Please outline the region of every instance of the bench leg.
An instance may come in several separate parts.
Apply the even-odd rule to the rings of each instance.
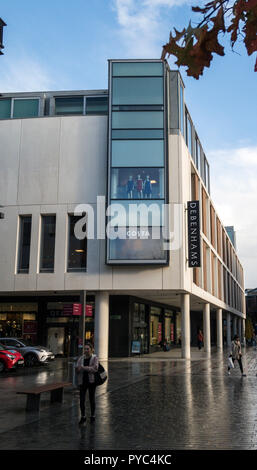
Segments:
[[[36,394],[28,394],[27,397],[26,411],[39,411],[40,405],[40,394],[34,395]]]
[[[62,403],[63,399],[63,388],[58,388],[60,389],[52,390],[51,393],[51,403],[56,402]]]

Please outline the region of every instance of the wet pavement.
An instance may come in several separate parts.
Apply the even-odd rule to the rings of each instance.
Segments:
[[[50,404],[50,394],[44,393],[41,397],[40,413],[25,411],[26,397],[15,392],[25,387],[70,379],[70,367],[65,360],[58,359],[51,365],[0,375],[0,449],[71,450],[102,450],[149,449],[257,450],[257,351],[250,347],[244,352],[243,364],[247,377],[242,378],[238,366],[227,375],[227,353],[219,354],[213,351],[210,359],[202,352],[194,348],[191,361],[181,360],[177,352],[163,353],[129,359],[114,359],[102,364],[108,371],[108,382],[97,389],[96,408],[96,419],[94,423],[87,422],[83,427],[77,425],[80,417],[78,390],[72,386],[64,390],[64,404]],[[89,415],[89,404],[87,400],[87,410]]]

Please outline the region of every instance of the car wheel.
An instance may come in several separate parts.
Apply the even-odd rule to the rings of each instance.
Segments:
[[[33,354],[29,354],[24,357],[25,365],[29,367],[31,367],[37,364],[38,362],[38,361],[37,357]]]
[[[5,368],[5,364],[1,361],[0,362],[0,373],[4,372]]]

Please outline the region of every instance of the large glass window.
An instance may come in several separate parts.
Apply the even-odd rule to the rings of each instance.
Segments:
[[[7,99],[0,99],[0,119],[7,119],[11,117],[11,97],[9,100],[9,98]]]
[[[164,133],[163,129],[132,129],[123,129],[119,130],[112,130],[112,139],[123,139],[121,140],[128,139],[147,139],[151,140],[158,139],[163,139],[164,137]]]
[[[205,182],[208,192],[210,192],[209,181],[209,165],[206,159],[205,157],[205,176],[206,184]]]
[[[196,136],[195,138],[195,160],[196,166],[199,171],[200,168],[201,151],[201,149],[199,140]]]
[[[30,216],[20,216],[20,220],[19,245],[18,268],[18,273],[28,273],[29,271],[30,252],[31,238],[31,223],[32,217]]]
[[[115,260],[161,260],[161,259],[165,260],[166,256],[166,252],[163,249],[163,242],[161,237],[158,239],[152,239],[152,228],[138,229],[132,230],[128,228],[124,227],[124,236],[127,236],[129,238],[118,238],[110,241],[110,259]]]
[[[189,151],[191,155],[193,154],[192,147],[192,124],[188,114],[187,112],[186,117],[186,141],[188,148]]]
[[[133,105],[137,104],[146,105],[156,104],[158,105],[163,104],[163,77],[136,77],[134,78],[130,77],[128,78],[113,78],[112,103],[114,105]]]
[[[55,243],[56,215],[52,215],[50,216],[42,216],[42,221],[41,244],[41,253],[40,268],[40,272],[54,272],[54,265]]]
[[[203,179],[204,183],[206,183],[205,172],[205,157],[202,149],[201,147],[200,158],[200,168],[201,178]]]
[[[154,129],[163,128],[164,124],[163,119],[163,112],[154,111],[148,112],[139,112],[141,111],[136,112],[130,111],[132,112],[112,112],[112,129],[124,129],[128,128],[132,129],[143,128],[141,129],[147,128]]]
[[[111,178],[111,198],[118,199],[157,199],[164,198],[164,168],[116,168],[112,169]]]
[[[139,166],[164,166],[164,140],[156,140],[152,141],[146,140],[118,140],[112,142],[112,166],[128,167]]]
[[[155,62],[121,62],[117,63],[113,62],[113,76],[163,76],[163,65],[160,61],[159,63]]]
[[[87,249],[87,241],[86,236],[82,239],[77,238],[74,231],[76,223],[82,218],[79,216],[69,215],[69,234],[68,257],[68,263],[67,270],[73,272],[86,271]]]
[[[133,227],[139,225],[143,226],[145,225],[150,227],[153,226],[159,227],[163,225],[163,217],[162,210],[164,201],[156,200],[147,201],[145,200],[140,201],[136,200],[124,201],[126,200],[112,200],[111,206],[109,211],[109,215],[111,219],[110,224],[111,226],[115,226],[119,225],[119,227],[128,225]]]
[[[155,345],[159,344],[162,339],[162,329],[161,316],[160,318],[161,313],[161,309],[156,307],[151,307],[150,310],[150,343],[151,345]]]
[[[58,115],[79,115],[83,114],[84,98],[83,96],[74,96],[70,97],[66,96],[67,97],[56,97],[55,100],[55,114]]]
[[[89,115],[107,115],[108,113],[108,97],[87,97],[86,100],[86,114]]]
[[[183,88],[181,84],[180,87],[180,127],[182,135],[184,136],[184,97]]]
[[[37,117],[39,114],[39,99],[14,99],[13,110],[13,118],[24,118]]]
[[[163,250],[163,246],[161,230],[164,223],[162,209],[165,202],[165,181],[164,170],[165,166],[164,119],[164,71],[162,62],[151,63],[141,62],[112,62],[111,67],[112,75],[111,79],[110,96],[112,107],[112,112],[108,119],[111,132],[108,197],[110,208],[108,223],[114,235],[108,242],[108,260],[130,262],[144,260],[148,263],[160,260],[161,264],[168,258]],[[148,236],[142,236],[142,227],[138,237],[138,226],[147,227]],[[122,236],[121,232],[129,233],[129,236]],[[133,228],[132,233],[128,227]]]

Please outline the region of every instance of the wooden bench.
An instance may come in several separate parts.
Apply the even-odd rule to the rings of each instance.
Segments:
[[[71,386],[73,383],[65,382],[58,382],[60,383],[55,383],[44,385],[29,389],[20,390],[15,393],[19,394],[23,394],[27,395],[26,411],[39,411],[40,405],[40,401],[41,393],[47,392],[51,391],[51,403],[57,402],[61,403],[63,400],[63,388],[67,386]]]

